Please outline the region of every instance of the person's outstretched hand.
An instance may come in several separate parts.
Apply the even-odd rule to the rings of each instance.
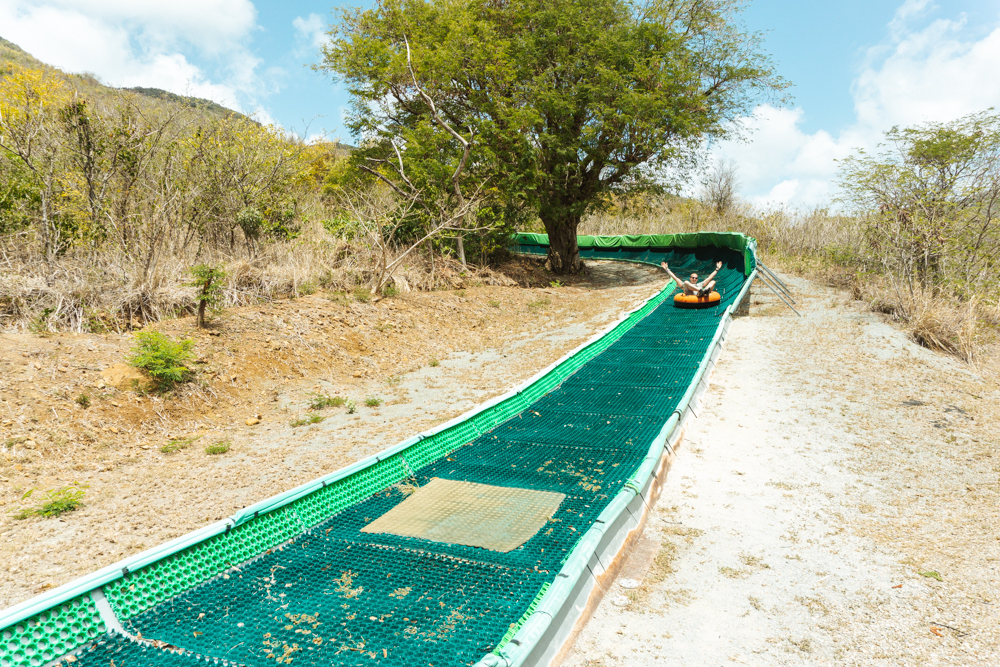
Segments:
[[[661,263],[661,267],[665,269],[663,270],[669,271],[669,269],[668,265],[666,261],[662,261]]]
[[[721,270],[722,266],[723,263],[721,261],[717,261],[716,265],[716,269],[719,270]]]

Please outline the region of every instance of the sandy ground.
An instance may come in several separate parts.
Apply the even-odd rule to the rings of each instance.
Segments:
[[[103,372],[126,358],[133,341],[129,335],[60,334],[47,337],[0,334],[0,609],[229,515],[240,508],[340,468],[453,417],[527,379],[652,294],[664,281],[661,272],[627,263],[593,262],[591,274],[560,287],[522,288],[478,286],[452,292],[410,293],[375,303],[360,303],[342,294],[318,294],[254,307],[226,310],[206,333],[194,330],[192,318],[162,322],[153,327],[177,338],[192,337],[199,360],[196,381],[167,396],[108,387]],[[47,491],[75,484],[86,486],[84,507],[59,517],[16,519],[15,512],[39,505]],[[308,404],[316,394],[353,399],[358,409],[350,415],[344,407],[315,410],[319,423],[291,426],[310,413]],[[221,442],[231,444],[228,453],[209,456],[204,447]],[[74,400],[83,393],[91,399],[86,409]],[[380,398],[382,405],[366,406],[367,398]],[[177,452],[162,452],[173,441]]]
[[[632,665],[1000,665],[1000,462],[998,422],[1000,395],[994,376],[913,344],[905,335],[837,293],[800,279],[792,281],[804,318],[798,319],[755,285],[751,316],[736,319],[700,418],[688,432],[643,538],[564,662],[568,667]]]

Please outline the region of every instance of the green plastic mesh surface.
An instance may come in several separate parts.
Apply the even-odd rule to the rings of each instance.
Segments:
[[[709,272],[715,260],[725,261],[716,289],[724,296],[720,305],[702,310],[678,310],[669,302],[673,292],[666,290],[600,340],[566,360],[539,381],[468,420],[419,441],[404,450],[298,500],[105,586],[105,595],[128,632],[165,642],[188,652],[159,661],[163,654],[143,645],[108,639],[86,654],[98,662],[115,653],[115,665],[170,664],[203,656],[245,665],[470,665],[510,640],[552,582],[573,547],[641,463],[651,443],[683,397],[719,325],[719,318],[744,284],[744,257],[734,250],[711,248],[664,250],[590,248],[582,255],[658,263],[666,257],[676,272]],[[434,478],[558,492],[567,495],[555,516],[531,539],[508,554],[387,534],[361,533],[362,528]],[[6,630],[2,667],[38,666],[16,645],[31,646],[33,655],[45,650],[15,628]],[[104,631],[93,611],[87,611],[94,630],[50,652],[57,657]]]
[[[0,633],[0,667],[28,666],[37,667],[44,664],[94,640],[98,636],[106,632],[105,626],[90,595],[83,595],[39,614],[23,622],[4,629]]]

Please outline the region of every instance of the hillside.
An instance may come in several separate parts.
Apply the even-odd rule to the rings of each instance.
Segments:
[[[14,43],[0,36],[0,80],[10,71],[3,64],[8,61],[26,67],[43,69],[58,74],[75,89],[86,95],[97,97],[119,95],[123,92],[135,93],[151,100],[154,106],[180,106],[198,110],[210,116],[219,117],[235,116],[245,118],[243,114],[207,99],[181,95],[158,88],[140,86],[136,87],[118,88],[104,85],[92,73],[68,73],[42,62]]]

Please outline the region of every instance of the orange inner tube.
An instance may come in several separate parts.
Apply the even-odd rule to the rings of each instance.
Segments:
[[[709,295],[705,296],[691,295],[680,293],[674,296],[674,305],[683,308],[700,308],[709,307],[717,304],[721,302],[721,296],[717,291],[712,291]]]

